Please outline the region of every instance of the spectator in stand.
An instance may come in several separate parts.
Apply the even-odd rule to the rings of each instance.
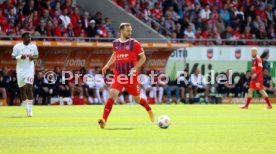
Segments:
[[[27,4],[25,5],[23,9],[23,13],[24,15],[28,15],[32,13],[33,12],[38,10],[37,6],[35,6],[34,0],[28,0]]]
[[[60,16],[62,13],[62,11],[60,5],[61,5],[60,2],[56,2],[54,5],[54,9],[51,9],[50,14],[53,15],[56,11]]]
[[[98,35],[98,26],[97,28],[95,20],[92,19],[90,22],[90,24],[88,28],[87,27],[86,31],[88,35],[88,37],[95,37],[95,35]]]
[[[150,22],[149,18],[151,18],[151,12],[150,7],[148,2],[145,2],[144,5],[144,7],[142,11],[144,15],[144,22],[150,24],[149,22]]]
[[[59,25],[61,22],[60,17],[61,13],[60,15],[59,11],[55,10],[57,11],[54,11],[54,13],[51,20],[52,20],[53,24],[54,22],[58,22]]]
[[[268,31],[268,39],[269,39],[273,40],[274,38],[274,41],[276,38],[276,36],[275,31],[273,27],[274,26],[271,26]],[[274,42],[275,43],[270,45],[275,45],[276,43],[275,41]],[[275,15],[276,17],[276,14]]]
[[[68,15],[68,8],[67,10],[66,8],[62,10],[62,15],[60,15],[60,19],[65,28],[67,28],[70,23],[71,25],[71,20],[69,16]]]
[[[97,32],[100,36],[101,37],[106,38],[107,36],[107,30],[104,24],[100,23],[99,22]]]
[[[211,12],[208,4],[206,5],[205,5],[204,9],[201,9],[200,14],[201,19],[206,20],[208,20],[210,17]]]
[[[189,39],[190,40],[195,39],[195,35],[193,31],[193,25],[189,25],[188,27],[184,32],[184,37],[185,39]]]
[[[200,16],[199,17],[194,19],[193,21],[193,25],[194,24],[196,29],[200,28],[202,31],[204,29],[205,25],[203,21]]]
[[[84,12],[83,16],[81,18],[82,24],[84,29],[86,29],[89,25],[90,21],[89,17],[89,13],[88,12]]]
[[[230,13],[227,7],[227,3],[224,3],[223,6],[224,7],[220,9],[219,13],[222,17],[223,21],[225,24],[229,24],[230,18]]]
[[[253,25],[256,30],[257,30],[262,27],[265,27],[265,24],[262,20],[260,16],[256,16],[255,20],[253,21]]]
[[[187,5],[183,5],[182,7],[183,8],[178,11],[178,16],[179,14],[180,18],[184,18],[182,17],[187,16],[191,15],[191,11],[190,11],[188,6]]]
[[[103,21],[102,13],[100,12],[96,12],[95,16],[93,18],[96,22],[96,24],[101,24]]]
[[[239,6],[237,10],[236,9],[234,13],[236,18],[240,19],[240,21],[244,21],[245,20],[245,16],[243,10],[243,6]]]
[[[3,10],[0,9],[0,26],[3,27],[8,24],[8,20],[4,14],[3,15]]]
[[[273,18],[273,5],[272,4],[268,4],[267,7],[266,12],[267,20],[267,24],[269,28],[270,26],[275,24],[275,22]],[[276,13],[275,16],[276,18]]]
[[[84,42],[87,40],[85,39],[87,35],[86,36],[85,30],[81,30],[79,34],[79,38],[76,39],[77,42]]]
[[[176,28],[174,32],[176,33],[176,38],[180,39],[184,38],[183,31],[181,27],[181,25],[182,24],[178,23],[176,24]]]
[[[81,20],[80,20],[76,22],[78,23],[77,24],[75,28],[74,29],[74,35],[75,37],[79,37],[81,32],[84,31]]]
[[[273,95],[275,98],[276,94],[276,90],[274,87],[273,89],[272,79],[268,69],[264,69],[263,72],[263,76],[264,74],[263,78],[263,82],[265,91],[269,94]]]
[[[115,30],[113,26],[110,18],[105,18],[105,25],[107,32],[111,32],[112,36],[113,35],[115,34]]]
[[[212,36],[213,34],[213,39],[215,39],[214,44],[217,45],[222,45],[222,40],[219,32],[218,31],[217,27],[214,27],[213,29]]]
[[[74,28],[76,26],[78,21],[81,20],[79,13],[79,10],[76,6],[73,10],[73,12],[70,16],[71,23],[73,26]]]
[[[179,40],[177,40],[177,34],[174,32],[172,32],[171,37],[171,43],[179,43]]]
[[[169,30],[172,31],[176,30],[175,29],[175,24],[172,18],[172,15],[170,13],[166,13],[166,18],[164,22],[164,27]]]
[[[15,24],[18,22],[18,17],[16,15],[14,10],[13,9],[9,9],[9,11],[7,15],[7,20],[12,23]]]
[[[72,12],[72,9],[71,9],[73,5],[72,0],[64,0],[66,1],[62,4],[61,8],[62,10],[67,9],[68,10],[68,14],[72,14],[71,10]]]
[[[45,9],[44,8],[43,13],[41,19],[42,20],[46,22],[44,23],[48,23],[48,21],[51,21],[51,17],[49,13],[49,10]]]
[[[223,22],[222,17],[223,16],[219,15],[217,21],[216,22],[216,26],[218,30],[218,31],[220,34],[225,30],[225,26]]]
[[[232,29],[230,25],[229,24],[226,28],[226,30],[221,34],[223,35],[221,35],[223,39],[232,39],[233,35],[232,37]],[[229,41],[224,42],[228,45],[229,45],[232,43]]]
[[[169,6],[166,12],[166,14],[170,14],[172,18],[173,21],[177,22],[180,18],[180,16],[174,11],[173,6]]]
[[[154,20],[160,21],[160,20],[162,16],[163,15],[162,10],[160,7],[160,4],[157,2],[155,2],[154,5],[154,7],[151,11],[152,16]]]
[[[195,71],[192,75],[191,73],[190,80],[190,82],[191,84],[189,88],[190,103],[193,103],[194,101],[195,96],[196,98],[197,93],[201,93],[204,92],[204,96],[205,96],[204,100],[207,104],[209,101],[208,99],[209,95],[209,89],[206,83],[207,83],[204,77],[200,73],[200,69],[198,68],[197,67]]]
[[[241,77],[236,85],[236,89],[239,94],[241,94],[241,98],[242,96],[243,98],[248,91],[249,85],[251,78],[251,71],[249,70],[245,72],[247,73],[246,74],[242,74]]]

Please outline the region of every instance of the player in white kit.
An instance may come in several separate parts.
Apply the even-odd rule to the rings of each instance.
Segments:
[[[35,71],[34,62],[38,57],[38,50],[36,45],[31,43],[31,37],[29,32],[24,32],[22,35],[23,42],[17,44],[13,47],[12,58],[16,60],[16,68],[17,80],[20,91],[20,95],[21,99],[26,106],[26,110],[27,114],[28,117],[32,117],[32,113],[33,95],[33,87],[34,75]]]

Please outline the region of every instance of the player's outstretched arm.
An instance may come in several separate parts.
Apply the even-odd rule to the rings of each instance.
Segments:
[[[116,61],[116,55],[113,51],[113,53],[110,58],[106,65],[104,66],[102,70],[102,74],[105,75],[106,74],[106,70]]]

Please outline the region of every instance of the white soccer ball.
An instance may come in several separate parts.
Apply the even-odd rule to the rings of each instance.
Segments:
[[[158,120],[158,126],[163,129],[165,129],[169,127],[171,123],[171,121],[169,117],[165,115],[163,115],[159,117]]]

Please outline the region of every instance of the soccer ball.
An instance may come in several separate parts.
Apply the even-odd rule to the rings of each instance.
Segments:
[[[158,120],[158,126],[163,129],[164,129],[168,128],[171,123],[171,121],[169,117],[165,115],[163,115],[159,117]]]

